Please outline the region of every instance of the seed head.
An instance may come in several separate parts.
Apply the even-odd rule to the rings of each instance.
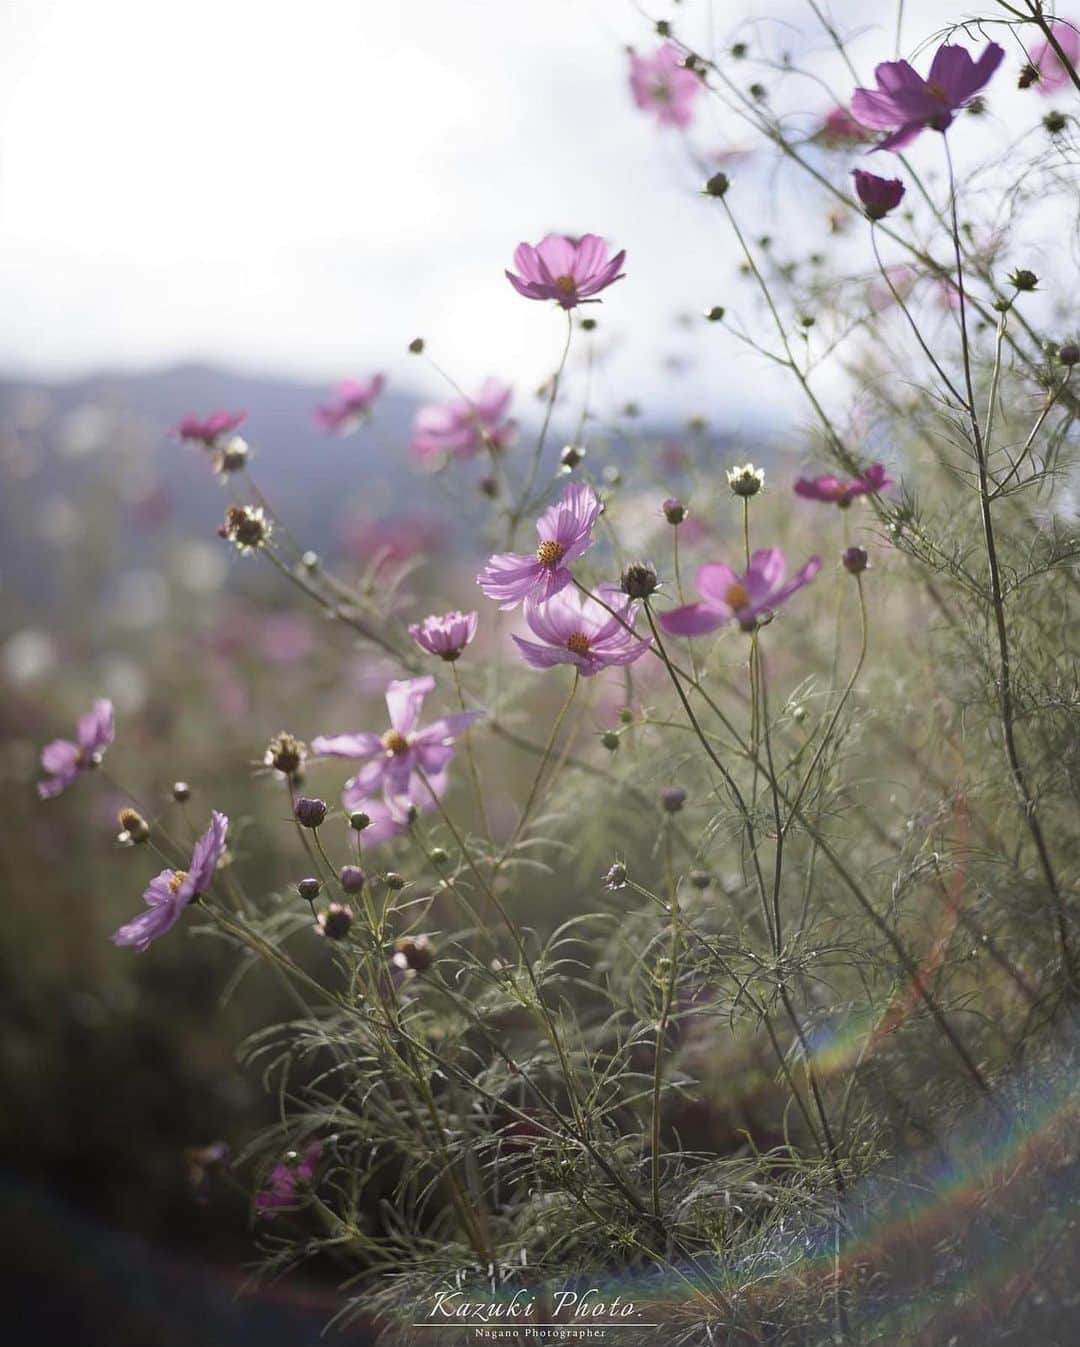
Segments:
[[[232,542],[242,554],[248,554],[257,550],[265,544],[272,534],[272,524],[264,509],[257,506],[234,506],[227,507],[224,526],[219,531],[220,536]]]
[[[300,772],[306,759],[307,751],[305,744],[289,733],[282,731],[270,741],[264,755],[264,764],[291,778]]]
[[[603,876],[603,887],[610,892],[619,889],[625,886],[627,879],[627,872],[626,867],[623,863],[615,862]]]
[[[620,587],[623,593],[634,599],[647,599],[661,586],[655,568],[647,562],[637,562],[629,565],[622,571]]]
[[[727,470],[726,476],[729,487],[733,494],[742,498],[749,498],[758,494],[764,488],[765,476],[764,471],[749,463]]]
[[[139,812],[132,808],[125,808],[119,811],[118,820],[121,830],[118,839],[122,845],[146,843],[150,836],[150,827],[146,820]]]
[[[410,936],[403,937],[396,942],[392,961],[395,967],[414,973],[422,972],[430,967],[434,959],[434,947],[429,937],[425,933],[414,937]]]

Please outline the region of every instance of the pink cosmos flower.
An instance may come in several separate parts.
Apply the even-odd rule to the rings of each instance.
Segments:
[[[922,78],[907,61],[896,61],[879,64],[875,70],[876,90],[856,89],[850,106],[854,117],[867,128],[891,132],[873,149],[897,151],[910,143],[926,128],[944,133],[951,124],[957,111],[966,105],[989,81],[1004,57],[1003,49],[991,41],[976,62],[965,48],[947,44],[940,47],[934,56],[927,79]]]
[[[724,563],[707,563],[699,568],[695,583],[703,601],[681,607],[660,615],[660,624],[669,634],[691,636],[710,632],[734,620],[745,630],[752,630],[760,616],[775,609],[795,592],[810,582],[820,570],[821,560],[814,556],[789,580],[785,580],[786,560],[780,547],[754,551],[744,575],[740,576]]]
[[[872,222],[882,219],[898,206],[905,193],[905,186],[901,180],[883,178],[863,170],[855,169],[853,175],[857,195],[868,217]]]
[[[537,520],[538,546],[534,554],[503,553],[493,555],[477,577],[477,582],[486,596],[496,601],[505,609],[513,608],[525,598],[548,599],[568,585],[572,578],[568,566],[592,545],[592,529],[602,509],[601,503],[591,487],[584,483],[568,484],[559,502],[547,509]]]
[[[337,384],[333,391],[334,397],[330,403],[316,407],[314,417],[317,424],[330,433],[346,435],[354,431],[369,414],[375,401],[385,386],[387,376],[380,372],[363,381],[345,380]]]
[[[76,742],[59,738],[43,747],[40,759],[42,766],[49,778],[38,783],[38,792],[41,799],[54,798],[75,781],[79,774],[97,767],[100,763],[107,748],[113,743],[115,730],[113,704],[107,699],[95,700],[91,710],[80,717],[77,723]]]
[[[601,302],[592,298],[624,275],[619,271],[626,257],[624,249],[609,259],[607,244],[599,236],[588,234],[578,238],[549,233],[536,247],[524,242],[514,251],[514,263],[520,274],[507,270],[505,274],[518,293],[530,299],[555,301],[564,309],[569,310],[584,302]]]
[[[257,1215],[270,1220],[281,1210],[293,1207],[297,1204],[299,1185],[309,1185],[314,1178],[322,1153],[322,1142],[315,1140],[305,1146],[299,1154],[273,1167],[266,1185],[255,1197],[255,1208]]]
[[[685,67],[681,53],[675,45],[669,42],[662,44],[650,57],[630,53],[630,86],[637,108],[656,113],[658,124],[685,127],[693,120],[692,105],[702,86],[699,77]]]
[[[208,890],[226,845],[229,820],[223,813],[212,811],[210,828],[194,844],[190,865],[187,871],[164,869],[150,882],[143,895],[147,910],[113,933],[111,940],[119,946],[130,946],[144,953],[151,943],[171,929],[194,898]]]
[[[462,652],[474,639],[478,623],[478,614],[474,611],[467,614],[455,610],[442,616],[430,615],[420,623],[411,624],[408,628],[409,635],[420,648],[449,662],[457,660]]]
[[[608,666],[632,664],[650,648],[650,641],[636,638],[624,623],[632,626],[637,606],[614,586],[601,586],[599,591],[606,604],[617,613],[617,618],[595,599],[574,589],[565,589],[546,602],[526,600],[524,611],[525,621],[541,643],[514,636],[514,640],[527,663],[534,668],[543,669],[562,664],[573,664],[584,677],[592,677]]]
[[[385,692],[391,728],[381,735],[368,732],[318,737],[309,745],[313,754],[358,759],[364,764],[346,786],[353,798],[362,801],[381,794],[387,802],[411,799],[413,774],[421,770],[430,779],[445,770],[452,756],[456,734],[484,714],[479,711],[453,713],[421,729],[416,728],[424,697],[435,688],[435,681],[431,674],[413,679],[391,681]],[[415,793],[419,804],[428,794],[420,783]]]
[[[452,456],[462,460],[471,458],[484,448],[502,450],[511,443],[517,424],[505,417],[513,395],[512,389],[493,378],[488,378],[474,399],[459,398],[421,408],[414,420],[410,450],[418,458],[426,460],[440,456]]]
[[[246,419],[247,413],[243,411],[234,413],[216,411],[201,419],[190,415],[183,418],[175,428],[175,434],[185,441],[196,443],[207,449],[214,449],[220,439],[238,428]]]
[[[817,137],[829,147],[836,148],[864,143],[868,138],[867,129],[856,120],[847,107],[840,106],[833,108],[826,116]]]
[[[357,811],[366,813],[371,823],[361,832],[361,840],[365,850],[407,832],[409,828],[410,808],[414,808],[421,814],[433,812],[436,807],[432,794],[438,799],[442,799],[448,787],[448,777],[445,771],[428,778],[431,792],[419,782],[412,798],[397,798],[367,797],[355,777],[348,780],[343,788],[342,805],[347,815]]]
[[[1030,51],[1029,64],[1038,74],[1037,84],[1040,94],[1049,95],[1068,85],[1072,78],[1067,67],[1060,59],[1048,40],[1044,40]],[[1080,61],[1080,32],[1069,23],[1051,21],[1050,27],[1057,42],[1069,62],[1075,67]]]
[[[845,509],[858,497],[883,491],[893,485],[883,464],[878,463],[872,465],[856,478],[842,479],[832,475],[822,475],[815,478],[798,478],[794,485],[794,493],[804,498],[837,505]]]

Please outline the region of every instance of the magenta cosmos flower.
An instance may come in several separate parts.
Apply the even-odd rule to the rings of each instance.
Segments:
[[[882,219],[898,206],[905,193],[905,186],[901,180],[884,178],[856,168],[853,173],[856,192],[868,218],[873,222]]]
[[[49,778],[38,783],[38,794],[43,799],[55,797],[75,781],[79,774],[97,767],[100,763],[107,748],[113,743],[115,730],[113,704],[107,699],[97,699],[89,712],[81,716],[77,722],[76,741],[57,739],[46,745],[42,751],[40,761]]]
[[[649,57],[630,53],[630,86],[637,108],[655,113],[660,125],[687,127],[693,119],[692,104],[702,88],[700,77],[685,67],[680,50],[673,43],[664,43]]]
[[[382,734],[364,732],[315,738],[310,745],[313,754],[358,759],[364,764],[345,788],[359,802],[382,794],[386,801],[410,799],[413,773],[421,771],[430,779],[445,770],[452,756],[456,735],[484,713],[479,711],[453,713],[423,728],[416,728],[424,697],[435,688],[435,681],[431,674],[413,679],[391,681],[385,693],[391,728]],[[422,787],[417,793],[419,803],[427,793]]]
[[[442,615],[430,615],[420,623],[411,624],[408,628],[409,635],[420,648],[449,662],[457,660],[462,652],[474,639],[478,623],[478,615],[475,611],[465,614],[456,610]]]
[[[530,299],[555,301],[568,311],[583,302],[599,302],[593,297],[623,276],[620,270],[626,255],[624,249],[609,259],[606,241],[590,233],[577,238],[549,233],[536,247],[524,242],[514,251],[514,263],[520,274],[507,270],[505,274],[518,293]]]
[[[951,124],[957,111],[967,104],[989,81],[1004,57],[1003,48],[991,42],[976,62],[964,47],[945,44],[936,51],[926,80],[906,61],[884,62],[875,68],[876,90],[856,89],[850,106],[854,117],[866,127],[891,132],[873,149],[897,151],[910,143],[926,128],[944,133]]]
[[[650,641],[637,638],[631,630],[637,606],[614,586],[600,586],[600,593],[608,607],[574,589],[563,590],[546,602],[527,601],[524,610],[525,621],[540,643],[519,637],[513,637],[526,662],[534,668],[543,669],[570,663],[585,677],[591,677],[608,667],[633,663],[650,649]]]
[[[794,484],[794,492],[801,497],[846,508],[858,497],[881,492],[893,485],[883,464],[877,463],[872,465],[856,478],[840,479],[833,475],[823,475],[813,478],[798,478]]]
[[[820,570],[821,560],[814,556],[790,580],[785,580],[786,560],[780,547],[754,551],[745,574],[739,575],[724,563],[707,563],[699,568],[695,583],[703,601],[675,609],[661,615],[659,621],[664,630],[675,635],[693,636],[708,633],[734,620],[745,630],[752,630],[760,616],[777,608],[796,591],[810,582]]]
[[[314,417],[318,425],[330,433],[345,435],[355,430],[370,412],[373,405],[385,386],[387,376],[380,372],[363,381],[345,380],[337,384],[333,390],[333,399],[328,403],[315,408]]]
[[[1037,73],[1037,86],[1042,95],[1050,95],[1064,87],[1072,80],[1069,71],[1047,39],[1031,49],[1029,60],[1030,67]],[[1069,62],[1075,67],[1080,61],[1080,32],[1070,24],[1055,21],[1049,24],[1055,39]]]
[[[247,413],[243,411],[234,413],[222,411],[216,411],[203,418],[192,416],[185,416],[175,428],[175,434],[185,441],[198,444],[207,449],[215,448],[219,440],[239,427],[246,419]]]
[[[505,417],[513,395],[512,389],[492,377],[485,381],[474,399],[459,398],[423,407],[414,418],[410,450],[418,459],[427,460],[442,456],[469,459],[485,448],[502,450],[511,443],[517,424]]]
[[[293,1154],[272,1169],[265,1187],[255,1197],[256,1214],[270,1220],[279,1210],[293,1208],[297,1203],[299,1186],[310,1184],[314,1178],[322,1153],[322,1143],[317,1139],[306,1145],[301,1152]]]
[[[113,933],[112,942],[120,946],[130,946],[143,953],[154,940],[165,934],[175,925],[183,911],[194,899],[208,890],[226,845],[229,820],[223,813],[212,811],[210,828],[195,842],[189,867],[186,871],[170,869],[163,870],[150,882],[143,895],[147,910]]]
[[[567,586],[572,578],[568,566],[592,545],[592,529],[603,507],[592,488],[584,483],[573,483],[566,487],[560,500],[544,512],[537,521],[538,546],[534,554],[503,553],[493,555],[477,577],[477,582],[486,596],[498,602],[503,609],[510,609],[528,597],[545,601]]]

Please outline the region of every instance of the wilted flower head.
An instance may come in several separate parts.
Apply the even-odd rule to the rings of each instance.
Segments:
[[[626,886],[627,872],[625,864],[616,861],[603,876],[603,887],[610,892]]]
[[[408,628],[409,635],[420,648],[449,662],[456,661],[475,636],[478,623],[478,614],[474,611],[467,614],[455,610],[443,615],[430,615],[420,623],[411,624]]]
[[[514,641],[528,664],[535,668],[549,668],[561,664],[573,664],[583,677],[592,677],[606,667],[632,664],[650,648],[650,642],[636,637],[631,629],[637,605],[613,586],[601,586],[600,593],[608,607],[574,589],[566,589],[547,601],[527,600],[524,611],[526,623],[541,643],[514,636]]]
[[[369,413],[375,401],[385,386],[387,376],[379,371],[363,381],[345,380],[335,385],[331,402],[315,407],[314,416],[317,424],[330,433],[345,435],[355,430]]]
[[[189,415],[183,418],[175,428],[175,433],[179,438],[192,443],[196,443],[207,449],[215,449],[220,439],[237,429],[246,420],[247,412],[230,413],[223,411],[216,411],[203,418]]]
[[[117,839],[118,843],[122,845],[141,844],[149,840],[151,830],[147,820],[135,809],[128,806],[119,811],[118,820],[121,830]]]
[[[836,504],[845,509],[858,497],[881,492],[893,485],[883,464],[878,463],[872,465],[856,478],[842,479],[828,473],[814,478],[798,478],[794,485],[795,494],[807,499]]]
[[[513,395],[512,389],[493,378],[488,378],[474,399],[458,398],[421,408],[414,419],[410,444],[410,451],[422,461],[450,455],[462,460],[471,458],[484,449],[501,450],[511,444],[517,424],[505,417]]]
[[[630,86],[637,108],[655,113],[659,124],[683,127],[688,126],[693,119],[692,104],[703,87],[697,74],[686,68],[680,50],[668,41],[647,57],[630,53]]]
[[[169,931],[192,900],[208,890],[225,849],[228,830],[228,818],[222,813],[213,810],[209,829],[194,844],[188,870],[164,869],[150,883],[142,895],[148,910],[117,930],[111,940],[119,946],[130,946],[143,953],[153,941]]]
[[[729,487],[733,494],[740,497],[748,498],[757,494],[763,489],[765,478],[764,470],[757,468],[751,463],[727,469],[726,476]]]
[[[486,596],[498,602],[503,609],[513,608],[525,598],[548,599],[570,584],[572,578],[568,566],[592,545],[592,529],[603,507],[592,488],[584,483],[567,484],[560,500],[544,512],[537,521],[538,548],[533,555],[510,553],[494,554],[476,580]]]
[[[247,464],[250,453],[248,443],[241,435],[231,435],[215,447],[213,454],[213,470],[220,475],[225,476],[242,470]]]
[[[400,970],[415,973],[424,971],[431,966],[434,959],[434,945],[426,933],[415,936],[404,936],[396,942],[391,960],[392,965]]]
[[[205,1204],[209,1199],[210,1175],[213,1170],[227,1163],[230,1153],[230,1147],[223,1141],[216,1141],[208,1145],[185,1148],[184,1155],[188,1184],[194,1198],[199,1204]]]
[[[944,133],[951,124],[957,111],[966,105],[989,81],[1004,57],[1003,49],[991,41],[976,62],[965,48],[947,44],[940,47],[934,56],[927,79],[922,78],[907,61],[895,61],[879,64],[875,70],[876,90],[856,89],[850,106],[854,117],[865,127],[891,132],[873,149],[897,151],[909,144],[926,128]]]
[[[1028,69],[1034,73],[1034,78],[1030,82],[1036,84],[1041,94],[1049,96],[1069,84],[1071,77],[1067,66],[1063,63],[1049,40],[1044,40],[1031,49]],[[1049,26],[1058,45],[1068,61],[1075,67],[1080,63],[1080,33],[1072,24],[1052,20]]]
[[[857,196],[862,204],[868,218],[873,221],[882,219],[898,206],[905,193],[905,185],[898,179],[886,179],[857,168],[853,173]]]
[[[347,937],[353,921],[353,914],[347,906],[332,901],[316,918],[315,928],[317,933],[333,941],[341,940]]]
[[[263,546],[272,534],[272,524],[262,507],[232,505],[226,511],[225,522],[218,534],[234,543],[241,554],[248,554]]]
[[[430,780],[444,772],[453,754],[456,735],[484,713],[479,711],[452,713],[421,729],[417,724],[425,696],[435,688],[434,678],[429,675],[412,679],[390,681],[385,694],[391,727],[382,735],[368,732],[318,737],[311,742],[312,753],[360,760],[364,764],[344,788],[349,812],[362,806],[372,819],[371,829],[379,821],[374,808],[381,793],[392,823],[408,823],[405,805],[415,793],[417,806],[422,806],[430,794],[421,782],[413,783],[413,774],[421,772]]]
[[[306,745],[294,736],[283,731],[270,740],[264,755],[264,764],[291,778],[301,773],[307,754]]]
[[[620,269],[625,259],[625,250],[608,259],[608,245],[599,236],[587,234],[577,239],[550,233],[535,247],[523,241],[515,251],[514,260],[518,273],[507,270],[505,274],[518,293],[530,299],[555,301],[567,311],[583,302],[594,302],[597,294],[623,276]]]
[[[693,636],[710,632],[734,620],[745,630],[752,630],[762,616],[773,611],[796,591],[810,582],[821,568],[820,558],[812,557],[790,580],[785,580],[786,560],[780,547],[754,551],[746,572],[740,576],[724,563],[707,563],[699,568],[695,583],[703,601],[674,609],[660,615],[659,621],[664,630],[675,635]]]
[[[299,1188],[310,1185],[315,1175],[322,1153],[322,1143],[314,1139],[300,1153],[292,1152],[280,1163],[272,1169],[266,1185],[255,1197],[255,1207],[257,1215],[270,1220],[279,1210],[293,1208],[297,1204]]]
[[[94,702],[92,709],[80,717],[77,723],[75,742],[61,738],[53,741],[43,748],[40,761],[49,778],[38,783],[38,795],[43,799],[56,797],[83,772],[91,770],[99,765],[107,748],[113,743],[115,733],[113,703],[107,699],[99,699]]]

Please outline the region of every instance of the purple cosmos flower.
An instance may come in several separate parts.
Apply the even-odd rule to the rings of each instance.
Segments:
[[[314,1177],[322,1154],[322,1143],[317,1139],[306,1145],[300,1153],[293,1153],[282,1162],[273,1167],[266,1185],[255,1197],[255,1212],[263,1218],[272,1219],[280,1210],[294,1207],[297,1202],[297,1190],[300,1185],[310,1184]]]
[[[847,107],[837,106],[827,113],[818,136],[827,146],[836,148],[863,143],[868,139],[867,129],[856,120]]]
[[[209,829],[194,844],[190,865],[186,871],[169,869],[163,870],[150,882],[143,895],[147,910],[113,933],[112,942],[120,946],[130,946],[144,953],[153,941],[169,931],[192,900],[208,890],[226,845],[229,820],[223,813],[213,810]]]
[[[882,219],[898,206],[905,193],[905,186],[901,180],[883,178],[863,170],[857,169],[853,171],[856,192],[868,218],[873,222]]]
[[[660,124],[682,127],[688,126],[693,119],[692,105],[702,86],[699,77],[685,66],[679,49],[673,43],[664,43],[651,56],[630,55],[630,86],[637,108],[655,113]]]
[[[429,675],[412,679],[391,681],[385,693],[391,728],[382,734],[360,733],[319,737],[312,741],[311,750],[316,754],[357,759],[364,764],[347,785],[346,793],[356,802],[346,807],[352,810],[360,808],[361,803],[381,793],[388,804],[410,800],[413,773],[421,770],[430,779],[445,770],[451,758],[456,735],[484,713],[479,711],[453,713],[419,730],[417,724],[424,697],[436,687],[434,678]],[[421,783],[416,790],[417,804],[421,804],[428,793]]]
[[[512,553],[494,554],[477,577],[477,582],[486,596],[500,603],[501,608],[511,609],[528,596],[542,601],[548,599],[568,585],[572,578],[568,566],[588,549],[592,542],[591,532],[603,506],[589,484],[577,482],[567,485],[559,502],[547,509],[537,520],[538,547],[533,555]]]
[[[207,449],[214,449],[222,438],[236,429],[246,420],[247,413],[243,411],[234,413],[216,411],[203,418],[192,416],[184,417],[175,428],[175,433],[179,438],[192,443],[196,443]]]
[[[745,630],[752,630],[760,616],[775,609],[795,592],[810,582],[821,568],[820,558],[814,556],[789,580],[785,580],[786,560],[780,547],[754,551],[744,575],[740,576],[723,563],[707,563],[699,568],[695,583],[703,601],[681,607],[660,615],[660,624],[669,634],[690,636],[708,633],[734,620]]]
[[[455,610],[440,616],[431,614],[420,623],[411,624],[408,628],[409,635],[420,648],[449,662],[456,661],[462,652],[475,638],[479,615],[474,611],[467,614]]]
[[[926,128],[944,133],[951,124],[957,111],[967,104],[989,81],[1004,57],[1003,48],[991,42],[976,62],[964,47],[945,44],[936,51],[926,80],[906,61],[884,62],[875,68],[876,90],[856,89],[850,106],[854,117],[862,124],[872,129],[892,132],[873,149],[897,151],[910,143]]]
[[[444,456],[451,456],[463,460],[471,458],[484,449],[502,450],[512,442],[517,423],[505,417],[513,395],[512,389],[491,377],[484,382],[474,399],[459,398],[421,408],[414,419],[410,451],[418,458],[425,461]]]
[[[576,238],[549,233],[536,247],[524,242],[514,251],[514,263],[520,274],[507,270],[505,274],[518,293],[530,299],[542,300],[553,299],[566,311],[583,302],[600,302],[592,298],[624,275],[619,271],[625,259],[625,251],[621,251],[609,260],[607,244],[601,237],[589,234]]]
[[[346,435],[354,431],[369,413],[375,401],[385,386],[387,376],[380,372],[363,381],[345,380],[337,384],[333,391],[334,397],[330,403],[316,407],[314,415],[317,424],[330,433]]]
[[[77,723],[76,741],[57,739],[46,745],[42,751],[40,761],[50,778],[37,784],[41,799],[56,797],[74,781],[78,775],[99,765],[106,750],[114,741],[114,705],[107,699],[97,699],[91,710],[80,717]]]
[[[1066,86],[1072,80],[1069,71],[1047,39],[1031,49],[1029,60],[1030,67],[1036,74],[1039,91],[1046,96]],[[1080,33],[1072,24],[1054,21],[1049,25],[1058,44],[1068,61],[1075,67],[1080,62]]]
[[[872,465],[857,477],[844,480],[828,474],[812,478],[798,478],[794,485],[795,494],[801,497],[846,508],[858,497],[883,491],[893,485],[883,464],[877,463]]]
[[[541,643],[514,636],[514,640],[527,663],[534,668],[542,669],[572,663],[584,677],[591,677],[610,666],[631,664],[650,648],[650,641],[636,638],[624,623],[632,626],[637,606],[615,586],[600,586],[601,596],[618,617],[593,598],[572,589],[563,590],[548,601],[540,602],[530,599],[525,603],[524,616],[530,629]]]

